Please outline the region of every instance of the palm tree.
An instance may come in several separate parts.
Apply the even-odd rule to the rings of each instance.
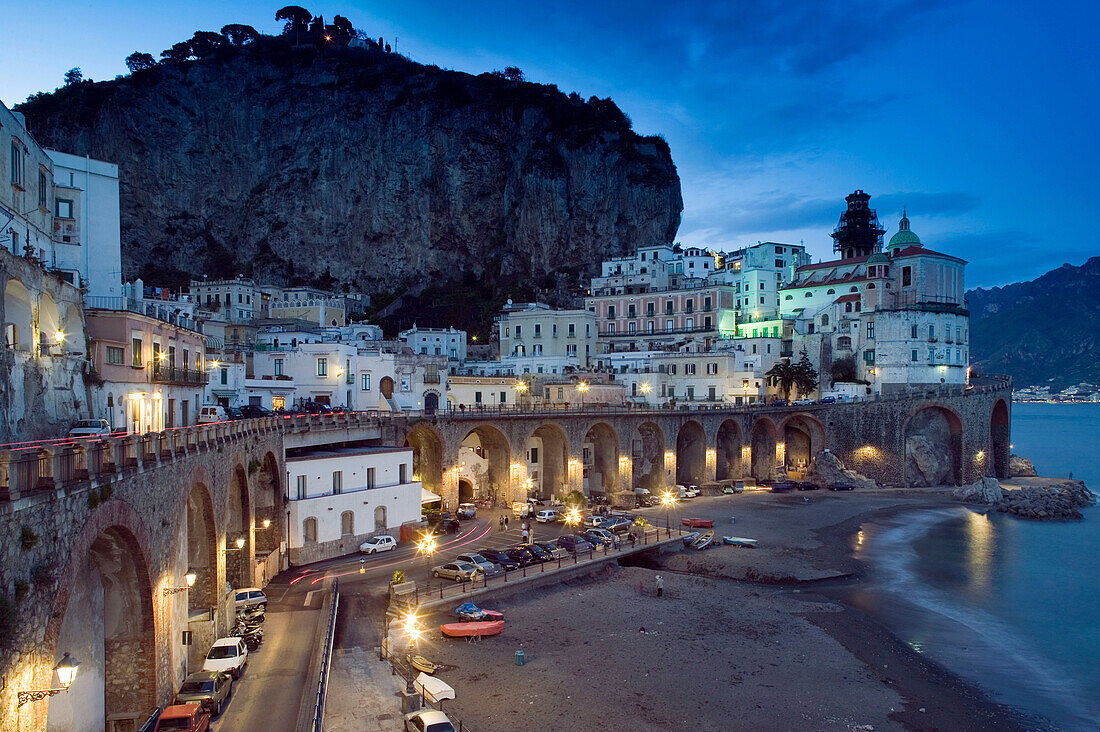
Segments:
[[[768,377],[772,378],[783,393],[784,398],[788,398],[791,390],[799,381],[799,373],[797,367],[790,362],[789,359],[782,359],[774,364],[766,373]]]

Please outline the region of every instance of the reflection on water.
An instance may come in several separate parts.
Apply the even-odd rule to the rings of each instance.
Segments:
[[[964,535],[967,543],[966,555],[970,578],[968,594],[976,599],[987,596],[991,586],[993,549],[995,542],[995,528],[987,515],[968,512]]]

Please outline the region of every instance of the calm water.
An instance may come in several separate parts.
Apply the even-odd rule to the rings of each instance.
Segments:
[[[999,514],[983,516],[961,507],[919,512],[864,527],[856,551],[870,560],[875,583],[861,602],[906,642],[983,688],[996,699],[1051,720],[1053,729],[1100,730],[1100,568],[1100,508],[1085,509],[1085,521],[1060,523],[1026,522]],[[1100,492],[1100,405],[1014,404],[1011,430],[1014,452],[1032,459],[1041,475],[1082,478],[1094,492]]]

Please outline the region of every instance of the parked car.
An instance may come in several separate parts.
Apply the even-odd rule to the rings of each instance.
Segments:
[[[210,714],[199,704],[170,705],[161,713],[153,732],[208,732],[210,725]]]
[[[569,552],[554,542],[536,542],[535,544],[549,555],[551,560],[557,560],[569,557]]]
[[[559,514],[557,510],[553,509],[545,509],[538,512],[535,516],[536,522],[543,523],[551,523],[559,520]]]
[[[824,404],[829,404],[836,403],[837,400],[835,396],[823,396],[818,402]]]
[[[623,534],[629,532],[630,527],[633,522],[629,519],[621,518],[614,518],[616,519],[605,523],[601,528],[606,530],[615,534]]]
[[[235,591],[235,608],[237,612],[258,606],[262,612],[266,609],[267,597],[261,589],[256,587],[242,588]]]
[[[504,571],[511,571],[519,568],[519,564],[513,559],[503,552],[495,549],[483,548],[478,551],[478,554],[501,567]]]
[[[713,528],[713,520],[695,517],[689,518],[682,518],[681,523],[683,526],[691,528]]]
[[[467,562],[451,562],[432,568],[432,576],[438,579],[445,578],[453,580],[457,582],[466,581],[470,581],[481,575],[481,571],[478,566]]]
[[[212,717],[220,716],[223,705],[227,702],[232,693],[232,677],[224,672],[200,671],[188,675],[181,686],[175,700],[178,705],[197,703],[201,705],[209,711]]]
[[[227,419],[232,421],[239,420],[245,418],[239,407],[231,407],[226,410]]]
[[[458,520],[453,518],[448,513],[443,516],[434,520],[429,520],[429,529],[433,535],[453,534],[458,532],[461,528]]]
[[[818,490],[819,486],[813,483],[805,482],[797,482],[797,489],[800,491],[809,491]]]
[[[502,569],[492,561],[478,553],[466,553],[455,556],[456,561],[467,562],[480,568],[485,576],[494,576],[501,573]]]
[[[601,515],[590,515],[585,518],[583,524],[584,526],[592,528],[598,528],[604,525],[608,521],[610,517]]]
[[[67,433],[67,437],[103,437],[110,436],[112,431],[108,422],[103,419],[90,419],[88,420],[78,420]]]
[[[555,558],[551,554],[539,545],[534,543],[522,545],[524,549],[532,554],[538,562],[543,563],[551,561]]]
[[[203,405],[200,409],[196,424],[202,424],[226,421],[227,417],[226,409],[219,405]]]
[[[773,483],[771,489],[772,493],[788,492],[797,489],[798,484],[796,482],[788,480],[781,480]]]
[[[558,537],[557,544],[571,553],[586,552],[590,552],[594,550],[594,546],[584,538],[567,534]]]
[[[240,678],[247,663],[248,650],[245,641],[239,637],[227,637],[216,640],[207,655],[202,667],[202,671],[214,671],[228,673],[236,679]]]
[[[841,483],[837,482],[828,484],[827,488],[831,491],[851,491],[856,487],[852,484],[846,483]]]
[[[584,532],[584,538],[597,547],[600,544],[617,549],[621,542],[619,538],[606,529],[598,528],[593,528]]]
[[[794,405],[811,405],[815,403],[813,399],[804,398],[802,399],[798,399],[793,402]]]
[[[396,549],[398,544],[394,537],[387,535],[379,535],[368,539],[359,546],[359,552],[369,555]]]
[[[306,414],[330,414],[333,410],[330,405],[314,401],[305,401],[300,406],[299,411]]]
[[[772,406],[788,406],[790,402],[786,399],[777,399],[772,402]]]
[[[239,409],[243,418],[262,418],[272,416],[274,416],[274,412],[259,405],[242,405]]]
[[[406,732],[456,732],[456,729],[445,713],[431,709],[425,709],[404,715]]]
[[[525,567],[537,563],[533,554],[525,549],[518,547],[508,549],[504,552],[522,567]]]
[[[475,504],[471,503],[460,503],[456,512],[458,519],[468,519],[475,518],[477,514],[477,508]]]

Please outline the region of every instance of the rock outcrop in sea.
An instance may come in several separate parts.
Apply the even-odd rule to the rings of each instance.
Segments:
[[[995,478],[987,477],[970,485],[960,487],[951,494],[954,498],[965,502],[989,505],[998,512],[1009,513],[1022,518],[1041,520],[1083,519],[1079,509],[1094,505],[1098,498],[1079,480],[1056,480],[1037,478],[1018,488],[1004,489]]]
[[[1009,465],[1009,473],[1010,477],[1037,477],[1038,475],[1034,464],[1028,459],[1014,454],[1010,456]]]

